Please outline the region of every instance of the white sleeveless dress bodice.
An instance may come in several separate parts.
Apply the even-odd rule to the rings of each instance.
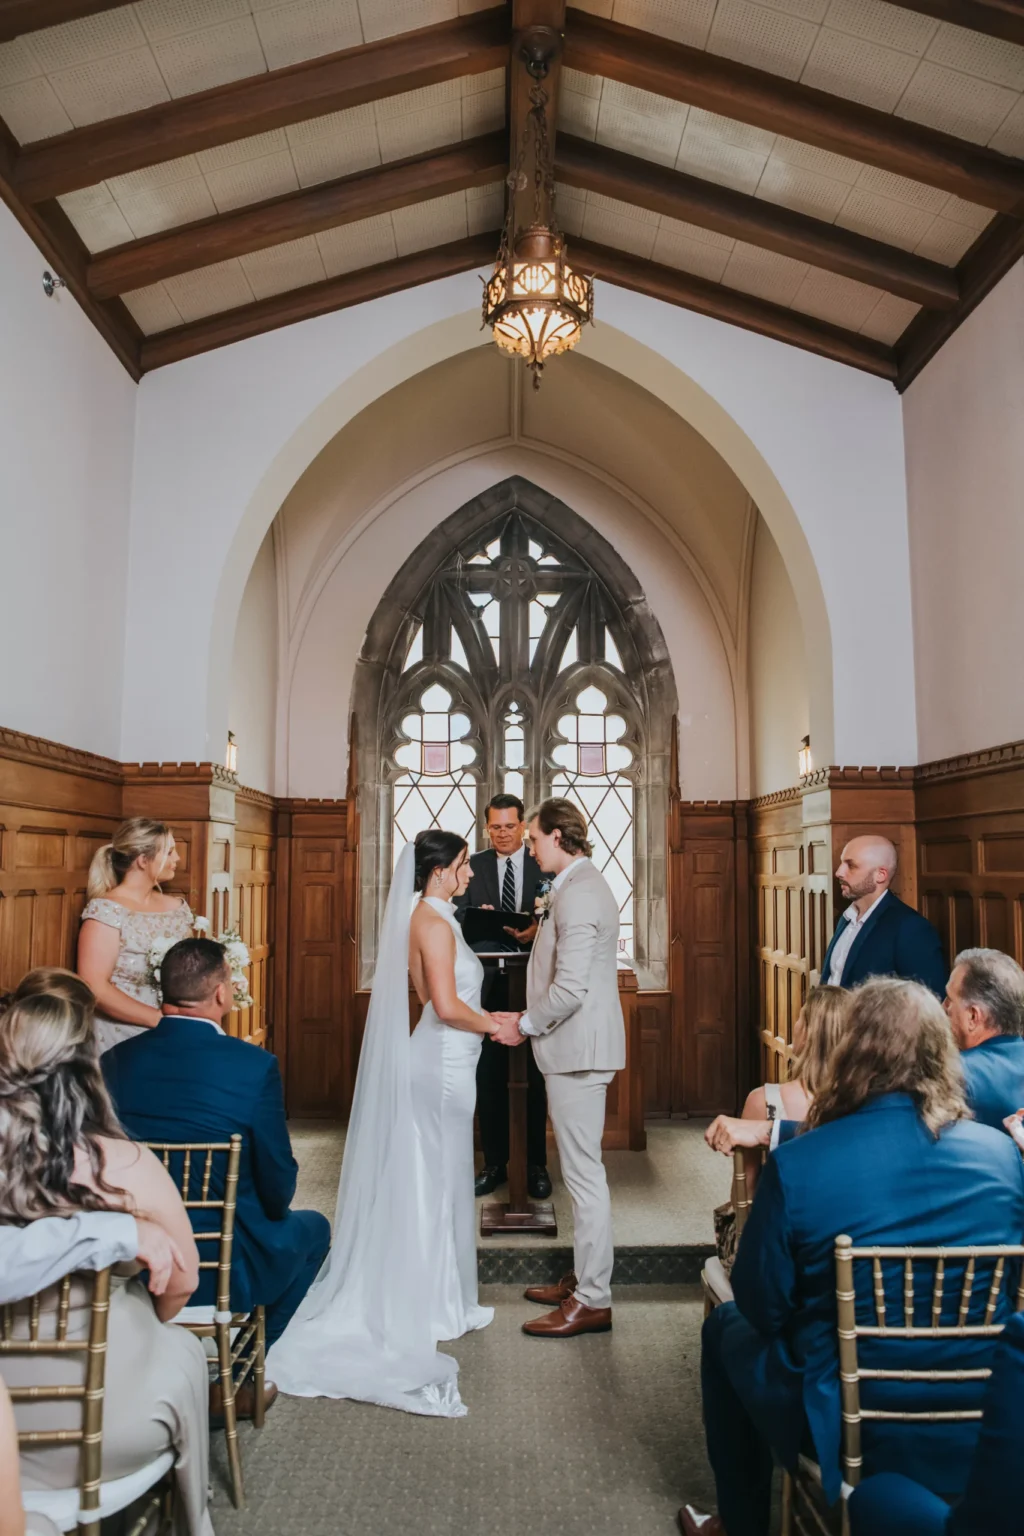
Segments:
[[[411,1039],[411,1092],[419,1146],[423,1196],[418,1206],[432,1225],[434,1341],[452,1340],[491,1323],[494,1309],[478,1305],[477,1255],[474,1184],[473,1121],[476,1099],[476,1072],[483,1036],[444,1024],[430,1002],[424,1007]],[[484,966],[465,941],[450,902],[423,896],[428,905],[451,925],[456,943],[455,980],[459,999],[479,1013]]]

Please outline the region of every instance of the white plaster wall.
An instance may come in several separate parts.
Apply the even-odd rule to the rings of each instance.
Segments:
[[[1024,314],[1024,264],[1018,263],[912,384],[903,397],[911,550],[920,755],[923,762],[988,747],[1024,736]]]
[[[793,588],[777,545],[762,518],[757,521],[750,581],[749,662],[751,793],[755,797],[782,789],[796,783],[800,742],[810,729],[804,640]]]
[[[238,749],[238,774],[243,785],[269,793],[275,793],[275,771],[278,653],[278,594],[273,532],[269,532],[260,547],[243,594],[234,645],[228,727],[235,733]]]
[[[0,567],[3,571],[5,660],[0,672],[0,725],[116,757],[120,754],[125,603],[128,565],[135,384],[68,293],[48,300],[40,284],[46,262],[4,206],[0,205]],[[174,630],[143,625],[133,635],[148,655],[175,651]],[[158,693],[140,692],[141,706],[148,719],[165,708]],[[150,570],[147,583],[152,591],[166,578],[158,566]]]
[[[430,364],[481,342],[475,305],[476,278],[466,274],[250,340],[148,375],[140,389],[132,555],[140,568],[162,567],[167,580],[155,597],[131,587],[125,689],[125,752],[130,757],[207,756],[219,749],[227,722],[230,652],[242,591],[257,549],[290,487],[324,444],[369,401]],[[892,387],[856,371],[603,283],[599,295],[601,324],[586,338],[587,353],[632,377],[679,411],[723,454],[766,518],[789,570],[810,644],[812,728],[825,758],[846,763],[910,763],[917,757],[901,407]],[[151,646],[144,665],[138,641],[153,625],[164,631],[173,623],[184,644],[154,664]],[[885,623],[857,625],[862,593],[868,593]],[[153,686],[161,687],[166,706],[161,720],[144,708]]]
[[[638,579],[663,630],[672,661],[679,698],[681,783],[684,797],[696,799],[732,798],[737,792],[737,732],[732,678],[723,640],[707,600],[683,558],[661,532],[612,489],[585,472],[531,449],[514,446],[480,453],[459,464],[424,474],[413,486],[370,509],[327,558],[330,573],[296,639],[287,697],[287,794],[328,798],[343,793],[347,768],[349,698],[355,665],[375,606],[408,553],[442,520],[482,491],[514,474],[521,474],[568,505],[607,538]]]

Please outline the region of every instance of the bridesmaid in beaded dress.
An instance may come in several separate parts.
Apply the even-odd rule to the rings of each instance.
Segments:
[[[191,936],[195,918],[183,897],[163,893],[160,882],[172,879],[179,860],[171,830],[163,823],[144,818],[133,818],[119,825],[111,841],[95,854],[89,872],[87,903],[82,914],[78,948],[78,971],[97,999],[96,1032],[100,1052],[161,1022],[160,995],[152,976],[148,952],[159,941],[166,946]]]

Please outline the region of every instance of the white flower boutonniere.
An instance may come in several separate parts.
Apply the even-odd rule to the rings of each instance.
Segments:
[[[535,917],[540,924],[548,919],[553,898],[553,892],[549,882],[543,882],[538,888],[534,906]]]

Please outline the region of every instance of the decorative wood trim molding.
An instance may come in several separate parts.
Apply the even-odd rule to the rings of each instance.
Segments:
[[[116,761],[91,752],[5,728],[0,727],[0,759],[11,759],[31,765],[103,780],[110,783],[121,784],[123,776],[122,765]]]
[[[279,809],[281,802],[271,794],[237,783],[235,791],[237,800],[247,803],[260,806],[271,811],[275,811]]]
[[[919,765],[914,771],[916,782],[933,782],[941,780],[952,780],[967,776],[985,775],[1024,766],[1024,739],[1005,744]]]
[[[21,35],[67,22],[88,17],[110,9],[115,0],[0,0],[0,42],[10,41]]]
[[[121,766],[125,783],[148,779],[165,783],[172,782],[179,785],[211,785],[235,791],[239,788],[237,776],[219,763],[206,762],[202,763],[192,762],[171,763],[163,762],[147,762],[143,763],[126,763]]]

